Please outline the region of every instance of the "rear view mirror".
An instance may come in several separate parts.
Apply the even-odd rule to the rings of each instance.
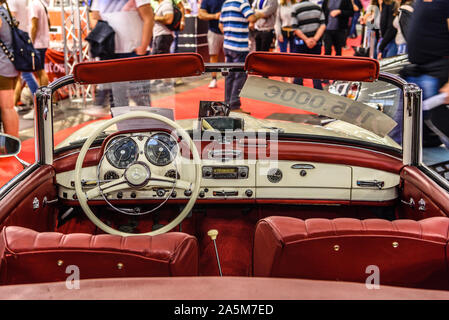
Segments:
[[[21,141],[17,138],[6,134],[0,133],[0,157],[8,157],[15,156],[20,152],[21,148]]]

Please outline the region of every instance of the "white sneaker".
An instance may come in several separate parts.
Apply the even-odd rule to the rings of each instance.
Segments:
[[[26,120],[33,120],[34,118],[34,109],[31,110],[27,113],[25,115],[24,114],[22,118]]]
[[[217,86],[217,81],[216,79],[212,79],[210,83],[209,84],[208,88],[216,88]]]

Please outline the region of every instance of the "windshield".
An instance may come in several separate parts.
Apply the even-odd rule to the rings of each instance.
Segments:
[[[229,72],[226,77],[243,77],[243,88],[240,93],[240,101],[230,101],[225,89],[226,83],[224,74],[217,73],[216,86],[211,88],[212,74],[207,72],[199,76],[179,78],[107,83],[87,86],[73,85],[58,90],[54,97],[54,143],[56,152],[81,145],[89,135],[97,124],[107,119],[130,111],[142,109],[159,113],[178,122],[182,127],[190,132],[197,130],[223,132],[228,131],[248,133],[253,132],[274,132],[280,137],[304,137],[312,139],[323,139],[327,141],[341,141],[401,151],[402,139],[402,90],[382,80],[374,82],[351,82],[335,81],[323,82],[323,90],[314,89],[312,79],[304,79],[303,85],[292,83],[294,78],[247,76],[243,73]],[[134,130],[139,128],[139,121],[111,127],[98,139],[103,139],[109,134],[119,130]],[[161,124],[144,122],[142,128],[154,127],[159,128]]]

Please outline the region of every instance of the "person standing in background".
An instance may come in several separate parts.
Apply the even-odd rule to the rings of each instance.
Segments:
[[[47,6],[46,0],[31,0],[28,10],[29,34],[34,47],[38,53],[40,65],[36,66],[36,73],[38,80],[39,86],[44,86],[48,85],[48,77],[45,70],[45,55],[50,43],[49,29],[50,27]],[[34,110],[32,110],[22,117],[28,120],[34,118]],[[25,78],[32,77],[32,74],[25,74]],[[34,92],[30,89],[34,96]]]
[[[394,56],[397,54],[397,47],[395,42],[395,38],[397,33],[397,29],[393,25],[393,21],[397,11],[398,7],[395,0],[379,0],[380,8],[380,30],[381,38],[379,46],[378,59]]]
[[[370,50],[370,57],[375,58],[377,57],[377,51],[378,41],[380,37],[380,17],[379,0],[371,0],[369,5],[367,6],[365,14],[361,18],[361,24],[366,26],[367,38],[371,41],[369,42]]]
[[[401,20],[401,16],[407,14],[412,14],[414,10],[412,6],[413,2],[413,0],[401,0],[400,5],[398,12],[393,21],[393,27],[397,29],[397,33],[395,38],[395,42],[397,47],[397,54],[406,54],[407,52],[407,46],[405,37],[401,28],[401,24],[400,21]]]
[[[28,12],[28,6],[29,0],[9,0],[8,3],[10,10],[12,14],[19,23],[19,29],[25,32],[29,33]],[[38,88],[38,84],[32,72],[22,72],[21,77],[27,84],[33,96]],[[24,84],[18,78],[15,89],[14,98],[14,105],[17,105],[20,99],[22,89]]]
[[[351,25],[348,36],[353,39],[357,37],[357,25],[363,8],[362,4],[360,0],[352,0],[353,4],[354,14],[352,18]]]
[[[279,46],[280,52],[287,52],[288,47],[290,47],[290,52],[295,52],[294,45],[294,31],[286,31],[282,29],[286,27],[291,27],[293,23],[292,10],[293,6],[296,2],[296,0],[280,0],[276,15],[275,30],[276,38]]]
[[[323,11],[325,16],[326,28],[324,35],[325,55],[332,55],[332,48],[334,46],[337,56],[341,56],[343,47],[345,43],[346,35],[349,24],[349,18],[354,15],[353,5],[351,0],[324,0],[322,6]]]
[[[19,118],[14,106],[14,90],[16,81],[19,74],[10,60],[3,50],[0,49],[0,108],[3,127],[5,133],[19,138]],[[8,12],[3,6],[4,0],[0,0],[0,10],[2,14],[0,16],[0,38],[8,50],[12,52],[12,41],[11,28],[9,24],[11,20],[5,20],[10,18]]]
[[[209,27],[207,36],[208,40],[208,45],[210,60],[211,63],[217,63],[219,59],[220,52],[223,52],[223,47],[224,37],[218,26],[220,16],[221,8],[225,0],[202,0],[200,8],[198,18],[204,20],[209,20]],[[217,88],[217,74],[212,72],[212,79],[208,87],[211,88]]]
[[[300,0],[300,2],[294,5],[292,9],[293,10],[292,14],[295,19],[293,27],[298,29],[294,30],[296,46],[295,44],[296,53],[311,54],[320,55],[322,46],[321,39],[326,27],[324,14],[321,7],[307,0]],[[315,89],[322,89],[322,84],[320,79],[313,79],[313,84]],[[295,78],[293,82],[296,84],[303,85],[303,78]]]
[[[149,0],[92,0],[90,17],[92,26],[94,28],[98,20],[103,20],[107,22],[115,32],[115,53],[114,58],[125,58],[139,56],[148,54],[148,48],[152,37],[154,22],[154,14]]]
[[[256,45],[255,51],[269,51],[274,38],[274,29],[276,18],[276,14],[278,6],[278,0],[254,0],[253,5],[252,3],[253,10],[258,10],[261,16],[255,23],[250,23],[249,28],[255,30],[254,37]]]
[[[411,64],[404,67],[400,74],[404,78],[409,82],[416,83],[423,91],[423,101],[440,93],[446,93],[446,99],[444,104],[432,109],[423,111],[423,147],[439,146],[441,142],[445,144],[446,148],[449,148],[449,109],[445,104],[449,104],[449,1],[445,0],[416,0],[414,6],[414,12],[412,16],[408,30],[407,42],[408,50],[408,57]]]
[[[224,36],[224,49],[226,62],[244,62],[249,52],[249,23],[254,23],[262,16],[258,11],[254,12],[249,4],[248,0],[226,0],[223,4],[219,21],[219,27]],[[242,88],[246,80],[246,73],[232,72],[226,77],[225,92],[225,102],[229,104],[231,111],[247,113],[241,109],[241,103],[239,95]]]
[[[154,15],[150,0],[92,0],[91,6],[90,19],[93,29],[99,19],[106,21],[115,32],[115,51],[112,57],[114,59],[135,57],[149,54],[149,45],[153,35]],[[103,92],[112,90],[110,102],[110,107],[129,106],[129,98],[135,100],[137,105],[142,106],[150,105],[150,86],[149,81],[137,81],[126,85],[119,83],[105,84],[102,90]]]
[[[173,32],[166,27],[173,22],[174,15],[172,1],[170,0],[159,0],[159,4],[156,8],[154,18],[155,22],[153,30],[153,35],[152,50],[151,54],[159,54],[170,53],[170,47],[174,39]]]

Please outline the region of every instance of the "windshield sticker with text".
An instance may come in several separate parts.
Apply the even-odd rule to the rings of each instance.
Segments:
[[[382,112],[360,102],[354,101],[350,99],[332,94],[325,91],[279,81],[253,76],[249,76],[240,94],[241,97],[282,105],[311,112],[347,122],[368,130],[384,138],[397,124],[394,120]]]

